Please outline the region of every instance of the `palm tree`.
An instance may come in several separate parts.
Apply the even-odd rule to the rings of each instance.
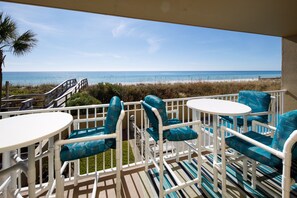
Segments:
[[[36,45],[37,41],[33,32],[29,30],[22,34],[21,35],[18,33],[16,24],[10,17],[6,15],[5,16],[3,12],[0,12],[0,110],[1,112],[2,103],[1,98],[2,100],[2,66],[4,66],[4,62],[6,57],[5,53],[11,53],[14,55],[18,56],[23,55],[26,53],[30,52],[32,48]]]

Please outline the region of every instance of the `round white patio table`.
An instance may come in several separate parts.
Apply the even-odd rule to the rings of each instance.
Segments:
[[[55,135],[66,129],[72,124],[73,118],[71,114],[60,112],[50,112],[46,113],[40,113],[30,114],[18,116],[7,118],[0,120],[0,153],[7,153],[9,157],[9,152],[23,147],[28,147],[28,179],[29,197],[35,197],[35,179],[36,175],[35,162],[35,143],[39,142],[46,139],[49,139],[49,147],[50,152],[49,163],[53,163],[53,155],[54,151],[53,144],[53,139]],[[49,177],[53,177],[53,170],[48,170],[52,172],[49,173]],[[6,160],[11,160],[9,159],[3,159]]]
[[[214,160],[213,158],[214,178],[214,191],[217,192],[218,176],[217,162],[218,146],[218,141],[217,137],[218,133],[217,130],[218,122],[217,124],[218,117],[219,115],[226,116],[232,116],[234,120],[234,127],[238,126],[237,125],[237,116],[243,116],[244,122],[244,131],[247,131],[247,115],[251,112],[251,108],[249,106],[239,103],[231,101],[215,99],[194,99],[187,102],[187,106],[193,110],[193,120],[201,119],[200,118],[200,112],[202,112],[210,114],[213,116],[213,137],[214,143],[213,141],[214,146],[213,150]]]

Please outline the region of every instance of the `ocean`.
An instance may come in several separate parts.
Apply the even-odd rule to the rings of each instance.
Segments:
[[[89,72],[83,72],[85,71],[77,72],[68,71],[66,72],[3,72],[3,82],[8,81],[14,85],[37,85],[50,83],[55,84],[59,84],[65,80],[73,78],[80,79],[87,78],[90,85],[91,84],[95,84],[100,82],[117,83],[127,84],[146,83],[161,83],[184,82],[207,81],[235,80],[247,80],[258,79],[258,77],[267,78],[281,77],[281,71],[140,71],[106,72],[93,71]]]

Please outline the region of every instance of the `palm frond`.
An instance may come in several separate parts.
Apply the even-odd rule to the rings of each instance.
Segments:
[[[9,43],[12,39],[16,37],[17,33],[16,32],[16,23],[8,16],[4,15],[4,14],[2,11],[0,14],[0,44]]]
[[[11,50],[14,55],[22,55],[26,53],[31,51],[32,48],[36,45],[37,41],[36,37],[35,39],[35,34],[29,30],[18,37],[14,40],[12,46],[11,45]]]

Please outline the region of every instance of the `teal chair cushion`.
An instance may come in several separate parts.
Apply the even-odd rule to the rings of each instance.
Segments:
[[[275,150],[283,151],[283,149],[285,142],[289,137],[294,130],[297,130],[297,110],[293,110],[293,111],[288,112],[280,116],[280,120],[277,126],[277,129],[274,136],[272,143],[272,148],[277,149]],[[293,147],[292,154],[292,159],[297,159],[297,148],[296,143]]]
[[[231,148],[243,154],[248,157],[268,166],[273,167],[279,167],[282,163],[281,159],[277,158],[278,157],[272,158],[272,154],[271,154],[263,149],[256,146],[247,142],[246,141],[241,139],[236,136],[230,136],[232,137],[227,137],[225,140],[226,144]],[[265,136],[255,132],[251,131],[248,132],[243,134],[244,135],[264,144],[271,147],[272,141],[273,140],[271,137]]]
[[[156,116],[152,110],[153,107],[157,109],[161,117],[163,126],[165,126],[182,123],[181,122],[181,121],[177,119],[168,119],[168,118],[164,101],[156,96],[152,95],[147,95],[149,96],[146,96],[142,105],[149,119],[150,123],[152,127],[147,128],[147,131],[155,141],[159,141],[158,123],[159,123]],[[164,131],[163,132],[163,140],[168,139],[166,140],[173,141],[179,141],[195,139],[198,137],[197,133],[190,128],[188,127],[179,127],[181,128],[172,129]]]
[[[247,126],[251,126],[252,125],[252,121],[258,121],[262,123],[268,123],[268,120],[261,116],[248,116],[247,119]],[[233,124],[233,117],[231,116],[221,116],[222,119],[232,124]],[[242,127],[244,124],[243,118],[241,117],[237,117],[237,126]]]
[[[162,122],[163,126],[169,125],[168,124],[168,118],[165,103],[163,100],[156,96],[152,95],[147,95],[144,99],[145,103],[149,104],[148,105],[157,109],[162,119]],[[147,113],[147,115],[149,118],[153,128],[156,129],[158,129],[158,121],[155,115],[154,114],[152,115]]]
[[[198,134],[193,130],[189,127],[178,127],[180,128],[176,128],[164,131],[163,133],[163,137],[164,141],[166,139],[170,141],[180,141],[196,139],[198,136]],[[152,128],[147,128],[147,131],[156,142],[159,140],[159,135],[158,131],[151,127]]]
[[[150,128],[148,128],[147,131],[155,141],[158,141],[159,140],[159,136],[158,129],[156,130],[152,127]],[[177,124],[181,123],[181,121],[175,118],[173,119],[169,119],[168,122],[169,125]],[[163,140],[165,140],[168,135],[170,131],[168,130],[164,131],[163,132]]]
[[[116,142],[115,138],[110,138],[108,139],[104,139],[100,140],[90,141],[75,143],[63,145],[61,149],[60,156],[62,161],[66,161],[78,159],[91,156],[97,154],[104,152],[110,148],[115,149],[116,147]],[[85,137],[97,136],[115,133],[116,131],[116,125],[120,116],[121,110],[124,110],[123,104],[118,96],[114,96],[110,101],[106,118],[105,125],[104,127],[100,127],[90,128],[79,130],[75,130],[69,135],[68,139],[78,138]]]
[[[167,123],[169,125],[178,124],[182,123],[179,119],[175,118],[171,119],[169,119]]]
[[[271,101],[271,95],[267,93],[259,91],[249,90],[244,90],[239,92],[238,102],[244,104],[248,106],[252,109],[252,113],[263,112],[265,112],[269,110],[269,108]],[[264,120],[268,120],[268,115],[263,115],[261,116]],[[268,121],[266,121],[267,124]]]
[[[197,139],[198,135],[196,132],[189,127],[185,126],[187,127],[181,127],[168,130],[170,131],[168,137],[167,135],[167,140],[172,141],[181,141],[188,140]]]
[[[159,135],[158,130],[153,128],[153,127],[149,128],[148,127],[147,131],[152,137],[155,141],[158,141],[159,139]],[[168,125],[176,124],[180,124],[182,122],[178,119],[174,118],[173,119],[169,119],[168,121]],[[165,130],[167,131],[163,131],[163,139],[166,139],[167,135],[168,137],[169,130]]]
[[[102,139],[104,140],[99,140],[83,142],[68,144],[62,146],[60,154],[61,161],[68,161],[82,158],[91,156],[96,154],[101,153],[109,149],[110,148],[107,143],[106,145],[106,140]],[[87,137],[93,136],[104,135],[104,127],[99,127],[95,128],[91,128],[80,130],[75,130],[70,134],[68,139]]]
[[[105,123],[104,130],[104,134],[110,134],[115,133],[116,129],[116,125],[120,115],[122,108],[123,110],[123,105],[121,102],[120,98],[116,96],[114,96],[110,101],[106,118]],[[110,138],[112,139],[106,139],[106,144],[110,147],[115,149],[116,147],[116,142],[115,138]]]

